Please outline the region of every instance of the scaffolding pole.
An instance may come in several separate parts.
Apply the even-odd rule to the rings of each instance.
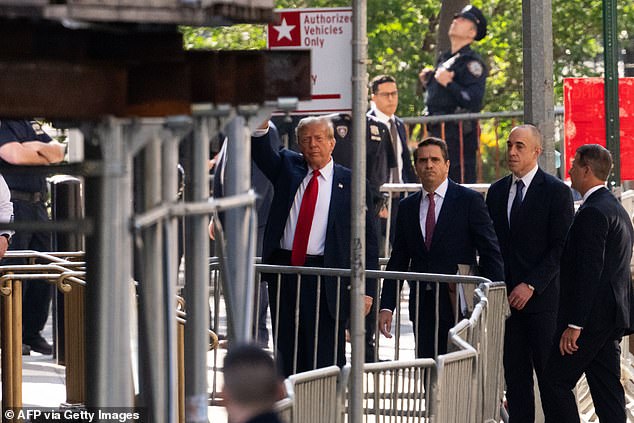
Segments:
[[[226,295],[229,330],[229,337],[237,342],[249,342],[252,338],[252,326],[254,303],[254,263],[253,258],[255,254],[254,244],[256,224],[252,206],[227,209],[225,213],[227,232],[226,230],[227,271],[223,278],[223,286]],[[224,196],[232,196],[247,193],[251,186],[251,159],[250,136],[247,129],[245,117],[236,114],[227,125],[227,146],[225,160]]]
[[[97,126],[93,140],[98,142],[103,156],[104,172],[99,178],[87,178],[87,205],[88,215],[96,219],[96,233],[90,236],[86,250],[89,280],[86,289],[86,315],[87,319],[86,342],[86,362],[87,384],[86,403],[87,407],[106,408],[110,407],[131,408],[135,405],[131,369],[130,327],[132,270],[132,248],[128,228],[132,213],[132,180],[131,176],[132,158],[126,147],[128,140],[124,133],[122,121],[109,117]]]
[[[207,380],[207,354],[209,343],[209,275],[208,260],[209,254],[208,217],[204,215],[193,215],[186,218],[185,244],[187,248],[185,256],[185,296],[187,320],[185,327],[185,403],[187,423],[208,423],[207,411],[208,403]],[[209,174],[206,162],[209,156],[210,124],[209,116],[211,109],[207,111],[200,109],[194,117],[194,134],[192,142],[188,145],[191,161],[191,180],[187,187],[187,201],[198,202],[207,201],[209,196]]]
[[[350,423],[361,423],[363,416],[363,364],[365,360],[365,330],[364,307],[365,283],[365,214],[370,212],[366,207],[366,122],[365,115],[367,108],[367,7],[366,0],[353,0],[353,65],[352,73],[353,103],[352,107],[353,121],[353,161],[355,165],[352,174],[352,196],[351,219],[352,228],[351,241],[351,321],[350,325],[352,349],[351,362],[351,392],[349,406]]]
[[[543,152],[539,160],[540,167],[551,175],[556,173],[555,161],[554,122],[553,52],[552,47],[552,0],[522,0],[522,7],[524,94],[524,122],[535,125],[542,134],[544,143]]]

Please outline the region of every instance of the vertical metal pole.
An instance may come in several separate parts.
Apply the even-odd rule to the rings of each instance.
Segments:
[[[606,147],[612,154],[614,165],[609,179],[610,189],[620,185],[621,181],[620,166],[619,105],[618,82],[618,57],[619,51],[618,47],[617,26],[617,0],[603,0],[604,60],[605,72],[604,79],[605,93],[604,91],[606,124]]]
[[[128,231],[131,215],[132,187],[131,180],[132,158],[126,147],[122,121],[110,118],[97,125],[97,135],[103,156],[103,177],[99,180],[87,179],[87,214],[96,219],[95,232],[87,243],[88,280],[86,290],[86,311],[87,321],[86,340],[87,406],[100,408],[115,407],[132,407],[134,403],[134,392],[131,371],[130,326],[130,313],[131,309],[130,286],[132,282],[132,252],[131,239]]]
[[[185,294],[187,321],[185,327],[185,395],[186,423],[208,422],[207,411],[208,404],[207,381],[207,354],[209,343],[209,272],[208,258],[209,254],[208,219],[204,214],[199,216],[188,216],[186,220],[185,243],[188,248],[185,257]],[[209,196],[209,174],[207,166],[207,160],[209,156],[209,123],[204,111],[194,117],[194,137],[188,148],[191,160],[191,180],[186,189],[187,201],[206,201]]]
[[[352,349],[351,388],[349,407],[350,423],[361,423],[363,415],[363,366],[365,355],[365,330],[364,307],[365,281],[365,213],[359,213],[359,210],[366,210],[366,120],[365,115],[367,108],[367,30],[367,5],[365,0],[353,0],[353,67],[352,71],[353,85],[353,162],[355,166],[353,172],[351,221],[352,225],[351,244],[351,321],[350,325]]]
[[[544,141],[543,152],[540,158],[540,165],[547,173],[556,174],[554,143],[554,101],[553,78],[552,25],[552,0],[522,0],[523,34],[523,61],[524,83],[524,122],[532,124],[539,128],[543,136]]]
[[[253,251],[249,252],[250,238],[255,236],[254,228],[250,228],[250,218],[247,207],[228,209],[225,213],[227,231],[226,236],[227,273],[223,278],[227,304],[227,312],[230,325],[230,335],[236,342],[246,342],[252,339],[252,326],[254,302],[254,281],[248,268],[253,268]],[[224,184],[224,195],[228,196],[246,193],[251,185],[251,167],[250,162],[251,156],[249,135],[247,131],[245,117],[237,115],[228,123],[226,131],[228,138]]]
[[[142,279],[139,283],[139,350],[141,402],[146,409],[148,419],[176,422],[175,371],[176,349],[175,340],[175,265],[176,261],[175,248],[166,249],[165,237],[170,225],[162,222],[143,229],[142,234],[143,241],[142,258],[143,268]],[[144,150],[143,172],[144,196],[142,208],[145,212],[161,205],[164,200],[168,202],[174,200],[177,192],[177,163],[178,153],[172,146],[173,140],[162,141],[154,130],[150,142]],[[138,136],[148,136],[148,133],[140,132]]]

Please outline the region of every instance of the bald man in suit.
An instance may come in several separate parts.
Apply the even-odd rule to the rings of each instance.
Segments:
[[[536,374],[540,388],[543,383],[543,371],[551,349],[556,327],[556,317],[559,298],[559,266],[566,235],[573,218],[573,204],[571,190],[562,181],[544,172],[537,164],[542,150],[542,136],[534,125],[521,125],[512,129],[507,139],[507,152],[510,174],[492,184],[488,191],[486,200],[499,242],[505,265],[505,279],[512,314],[506,322],[504,344],[504,362],[507,401],[511,423],[535,422],[535,406],[533,382],[533,369]]]

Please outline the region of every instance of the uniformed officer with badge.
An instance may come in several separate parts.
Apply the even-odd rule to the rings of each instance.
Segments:
[[[28,169],[28,165],[47,165],[61,162],[64,158],[66,146],[54,140],[45,132],[36,120],[10,120],[0,119],[0,161],[6,166],[16,166],[13,170],[4,175],[10,191],[15,221],[48,221],[49,217],[46,205],[48,190],[45,174]],[[41,334],[47,320],[51,301],[51,287],[46,281],[32,280],[24,282],[23,293],[22,335],[23,342],[22,355],[28,355],[32,351],[48,355],[52,354],[52,347]],[[10,250],[31,250],[47,252],[52,250],[52,234],[47,231],[18,231],[11,239]],[[4,260],[3,264],[26,264],[26,259],[13,258]]]
[[[397,166],[389,130],[386,125],[379,121],[376,117],[367,115],[366,120],[366,177],[368,181],[368,190],[372,198],[372,202],[375,206],[375,217],[386,202],[380,191],[381,184],[389,182],[391,169]],[[343,113],[330,115],[335,131],[336,146],[333,151],[332,155],[335,162],[351,169],[355,167],[352,161],[352,119],[350,115]]]
[[[426,91],[426,114],[431,115],[443,115],[459,113],[476,113],[481,110],[485,89],[487,70],[482,58],[470,48],[470,44],[485,37],[487,28],[487,21],[479,8],[468,5],[455,15],[448,32],[452,50],[440,55],[435,69],[425,67],[418,76],[422,86]],[[478,121],[462,121],[462,146],[460,142],[460,124],[456,122],[445,122],[444,137],[449,149],[450,166],[449,177],[458,183],[476,183],[476,154],[478,147]],[[442,123],[427,125],[432,136],[442,137]]]

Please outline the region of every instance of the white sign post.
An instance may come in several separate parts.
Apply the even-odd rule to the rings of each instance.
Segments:
[[[267,38],[268,49],[300,50],[311,49],[311,59],[312,100],[299,102],[298,108],[292,115],[340,113],[352,113],[352,68],[351,64],[352,46],[352,8],[328,8],[326,9],[275,9],[277,23],[268,25]]]

